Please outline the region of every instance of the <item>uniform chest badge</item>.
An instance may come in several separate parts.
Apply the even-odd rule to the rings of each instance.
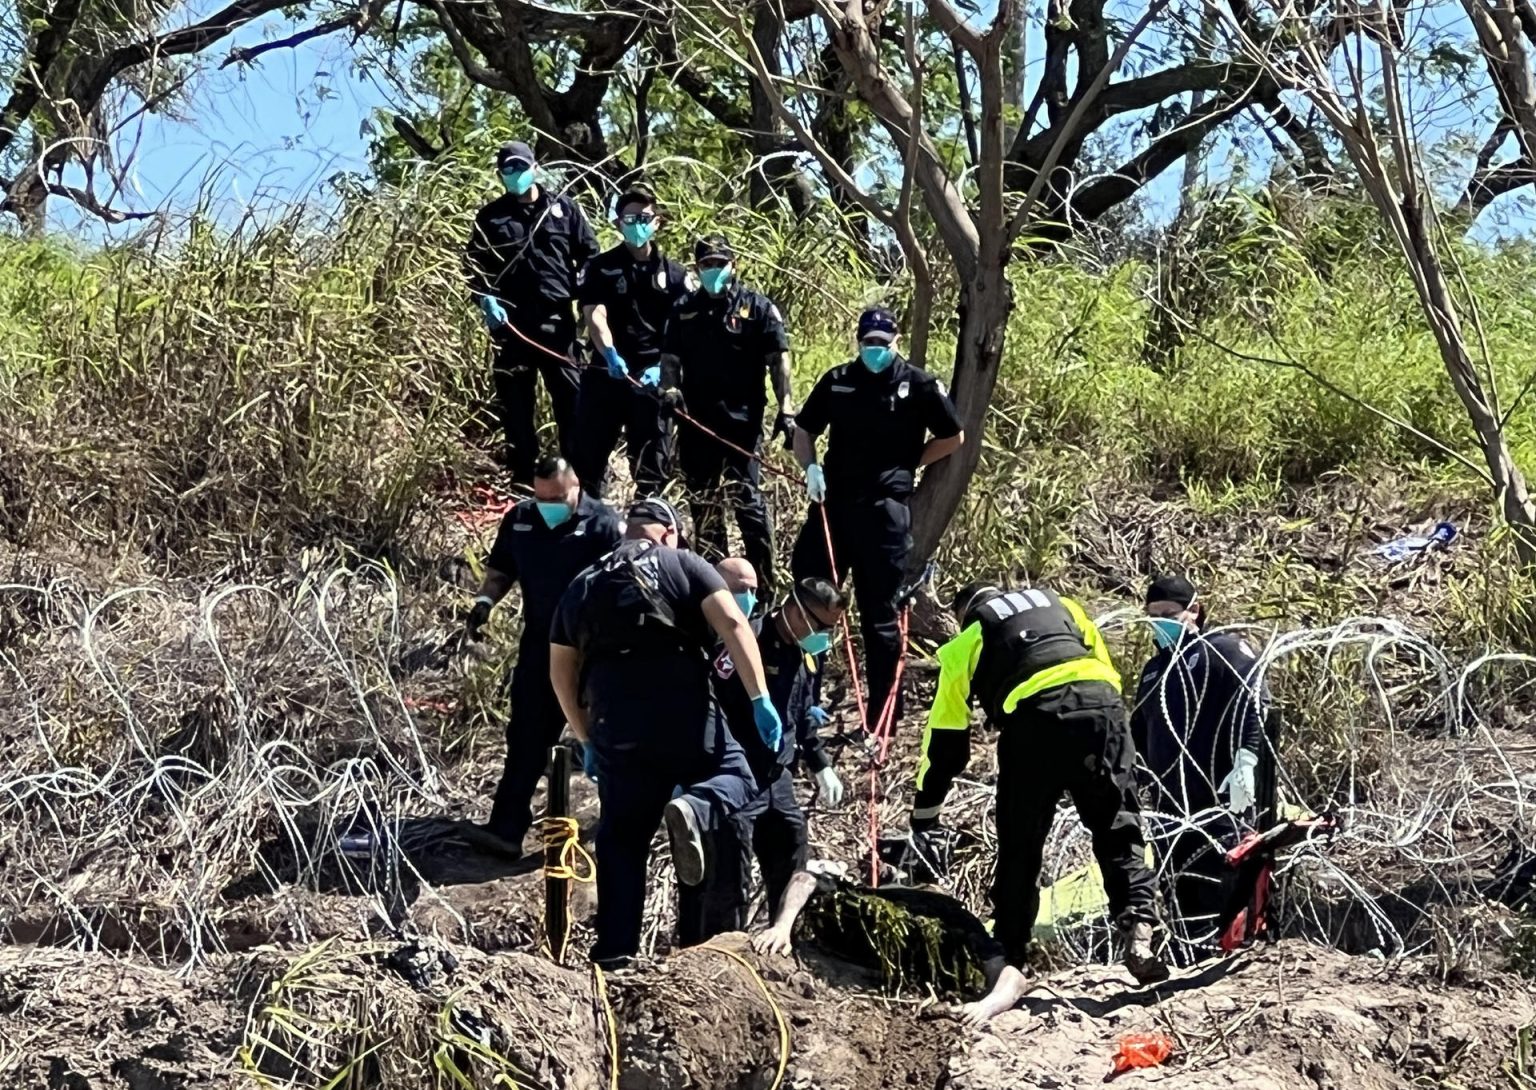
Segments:
[[[910,388],[910,383],[907,381],[902,381],[899,385],[897,392],[897,397],[903,399],[909,396]]]
[[[667,285],[667,271],[665,266],[660,266],[654,278],[654,282],[655,288],[659,291],[664,291]]]
[[[563,218],[564,214],[563,210],[559,204],[552,204],[550,208],[550,214],[552,218],[557,219]]]
[[[750,304],[743,304],[738,311],[738,317],[744,319],[749,318],[751,314],[751,308]]]

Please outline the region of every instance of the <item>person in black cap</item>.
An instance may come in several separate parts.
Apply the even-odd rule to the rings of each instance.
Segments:
[[[580,208],[566,196],[549,193],[537,183],[535,155],[525,142],[503,143],[495,163],[505,193],[478,211],[465,254],[465,270],[472,293],[497,348],[493,376],[499,413],[505,436],[507,464],[515,483],[531,483],[538,446],[535,424],[535,376],[542,374],[550,398],[562,452],[570,458],[579,375],[574,359],[575,323],[572,307],[579,271],[598,251],[595,235]]]
[[[621,431],[625,438],[629,467],[639,495],[660,492],[670,476],[670,421],[660,399],[662,341],[669,314],[688,289],[686,271],[662,252],[654,238],[663,221],[653,193],[635,186],[619,197],[615,219],[624,241],[594,258],[583,272],[580,295],[582,309],[594,352],[602,362],[586,369],[582,377],[578,410],[577,467],[586,488],[601,496],[607,485],[609,459]]]
[[[791,566],[795,580],[812,577],[847,579],[851,570],[865,648],[869,719],[874,726],[890,698],[896,719],[903,711],[895,680],[900,643],[896,597],[902,586],[911,546],[909,498],[915,487],[917,470],[951,455],[965,441],[961,423],[942,383],[899,356],[896,321],[888,310],[873,307],[860,316],[857,328],[859,357],[823,374],[795,419],[794,453],[805,470],[811,509],[794,547]],[[825,468],[817,461],[816,440],[828,432]]]
[[[575,577],[618,545],[623,527],[616,513],[583,491],[574,471],[565,458],[550,456],[539,461],[534,472],[534,496],[515,505],[503,519],[486,564],[486,574],[466,622],[466,635],[475,639],[496,605],[516,583],[522,591],[522,632],[510,681],[511,712],[506,727],[507,757],[487,824],[467,829],[470,839],[512,859],[522,855],[522,840],[532,822],[530,803],[546,763],[548,749],[557,741],[566,721],[550,684],[548,633],[559,599]]]
[[[681,521],[668,503],[649,498],[629,507],[624,542],[607,557],[580,575],[563,595],[550,630],[552,684],[574,735],[585,744],[585,768],[597,781],[602,812],[597,837],[597,938],[591,957],[601,963],[621,963],[638,953],[651,838],[665,820],[679,883],[696,886],[705,878],[704,834],[747,804],[756,788],[743,751],[711,708],[710,649],[716,636],[730,654],[750,700],[752,718],[764,745],[775,752],[783,743],[783,725],[771,700],[752,628],[716,570],[696,554],[682,551]]]
[[[1183,965],[1191,964],[1213,948],[1217,920],[1237,873],[1225,864],[1224,853],[1265,806],[1257,796],[1259,776],[1272,757],[1264,729],[1269,701],[1256,648],[1232,632],[1207,632],[1206,610],[1190,580],[1180,575],[1161,575],[1152,580],[1145,603],[1157,651],[1141,673],[1132,714],[1132,731],[1144,770],[1147,805],[1154,831],[1152,841],[1173,926],[1175,958]]]
[[[716,435],[684,422],[678,437],[679,462],[692,505],[698,546],[707,559],[717,560],[729,555],[725,510],[732,508],[743,539],[743,553],[767,588],[774,586],[774,555],[770,517],[761,489],[760,455],[767,398],[764,379],[771,381],[778,407],[772,430],[790,444],[794,427],[789,346],[781,315],[773,301],[742,284],[734,274],[734,252],[722,235],[708,235],[696,242],[695,258],[700,286],[679,302],[668,323],[663,356],[663,387],[677,391],[688,415]]]

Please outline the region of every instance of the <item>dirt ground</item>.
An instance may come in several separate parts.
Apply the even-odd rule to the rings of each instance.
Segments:
[[[1529,1031],[1536,1005],[1520,981],[1493,975],[1472,986],[1444,986],[1420,964],[1375,962],[1286,941],[1182,974],[1156,990],[1138,990],[1120,970],[1104,967],[1075,968],[1040,980],[1021,1006],[980,1031],[964,1028],[947,1005],[917,997],[885,999],[849,986],[855,977],[809,953],[761,962],[736,934],[649,967],[608,976],[600,989],[589,969],[561,969],[531,954],[485,955],[470,948],[435,943],[413,959],[427,970],[409,981],[398,946],[338,942],[304,955],[265,949],[221,957],[188,975],[59,948],[9,947],[0,950],[0,1048],[6,1087],[153,1090],[254,1085],[319,1085],[404,1087],[446,1085],[450,1067],[483,1087],[503,1073],[522,1086],[586,1090],[611,1085],[614,1033],[621,1090],[765,1090],[776,1085],[807,1090],[1068,1088],[1100,1084],[1111,1071],[1118,1038],[1131,1032],[1166,1032],[1175,1050],[1162,1067],[1123,1074],[1115,1082],[1183,1090],[1387,1090],[1400,1087],[1529,1087],[1533,1058]]]

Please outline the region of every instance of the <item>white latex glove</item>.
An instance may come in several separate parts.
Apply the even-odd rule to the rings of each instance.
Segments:
[[[829,766],[815,773],[815,780],[818,786],[820,800],[828,807],[838,807],[844,796],[844,786],[833,768]]]
[[[1256,800],[1256,771],[1259,761],[1258,754],[1246,748],[1236,751],[1232,771],[1218,787],[1218,792],[1228,792],[1228,808],[1231,813],[1242,814],[1252,809]]]
[[[819,503],[824,502],[826,494],[826,484],[824,472],[818,464],[813,463],[806,468],[806,488],[809,499],[813,502]]]

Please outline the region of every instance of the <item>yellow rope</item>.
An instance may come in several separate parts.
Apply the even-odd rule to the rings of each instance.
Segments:
[[[780,1057],[776,1076],[769,1090],[779,1090],[785,1077],[790,1053],[790,1031],[788,1022],[781,1007],[776,1001],[756,968],[746,959],[733,951],[708,944],[703,944],[698,948],[716,952],[737,962],[748,971],[772,1010],[778,1026]]]
[[[559,849],[558,863],[553,866],[546,865],[543,872],[546,878],[574,880],[583,883],[592,883],[595,879],[595,862],[592,857],[579,842],[579,825],[575,817],[543,817],[540,826],[541,841],[544,849]],[[575,865],[578,861],[584,865],[584,871],[578,872]]]
[[[543,870],[545,878],[590,883],[595,880],[595,861],[579,841],[579,825],[576,819],[564,816],[556,817],[552,816],[543,818],[539,827],[541,842],[544,848],[558,850],[557,862],[552,865],[546,864]],[[563,891],[568,903],[565,918],[565,930],[557,949],[553,936],[546,936],[551,959],[558,964],[562,963],[569,944],[572,927],[571,915],[568,908],[569,886]],[[583,864],[583,869],[577,870],[577,863]]]
[[[593,962],[593,968],[598,995],[607,1019],[609,1047],[610,1051],[610,1090],[619,1090],[619,1049],[615,1014],[607,996],[604,973],[600,966]]]

